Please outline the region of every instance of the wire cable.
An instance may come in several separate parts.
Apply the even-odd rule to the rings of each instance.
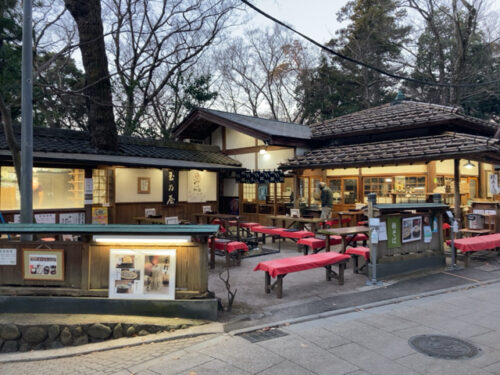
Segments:
[[[265,17],[282,26],[305,39],[320,48],[340,58],[375,71],[379,73],[395,79],[407,81],[422,85],[445,87],[476,87],[485,86],[497,83],[500,83],[500,80],[495,80],[486,82],[478,83],[453,84],[424,81],[392,73],[376,67],[358,60],[342,54],[328,47],[305,35],[288,25],[263,11],[246,0],[240,0],[245,4]]]

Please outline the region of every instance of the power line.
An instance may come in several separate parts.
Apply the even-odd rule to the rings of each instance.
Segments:
[[[240,0],[245,4],[265,17],[282,26],[305,39],[320,48],[340,58],[375,71],[379,73],[396,79],[403,80],[422,85],[445,87],[476,87],[485,86],[497,83],[500,83],[500,80],[495,80],[481,83],[459,84],[440,83],[420,80],[392,73],[376,67],[358,60],[342,54],[328,47],[305,35],[288,25],[263,11],[246,0]]]

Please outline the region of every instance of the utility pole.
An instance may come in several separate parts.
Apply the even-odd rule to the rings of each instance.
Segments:
[[[33,143],[32,90],[32,0],[23,0],[23,21],[22,44],[22,116],[21,139],[21,179],[20,184],[21,206],[21,223],[32,223],[33,219],[32,173],[33,167]],[[30,239],[31,235],[28,238],[24,237],[24,241]]]

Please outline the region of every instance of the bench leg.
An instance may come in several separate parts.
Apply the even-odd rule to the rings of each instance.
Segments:
[[[353,271],[356,275],[359,271],[359,256],[355,255],[352,255],[353,263]]]
[[[332,270],[332,266],[330,265],[326,266],[325,265],[326,271],[326,279],[327,281],[331,281],[332,275],[334,275],[334,271]]]
[[[276,294],[277,298],[281,299],[283,295],[283,279],[285,275],[278,275],[277,278],[277,285]]]
[[[465,267],[469,267],[469,260],[470,252],[467,251],[466,253],[465,251],[464,258]]]
[[[271,288],[270,283],[271,278],[269,272],[266,271],[265,274],[265,293],[268,294],[271,292]]]
[[[225,254],[226,266],[228,269],[230,266],[230,257],[231,257],[230,253],[226,250],[224,250]]]
[[[344,285],[344,272],[346,268],[346,263],[342,263],[340,264],[339,265],[338,280],[338,284],[340,285]]]

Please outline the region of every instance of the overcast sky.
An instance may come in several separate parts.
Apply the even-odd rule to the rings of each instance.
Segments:
[[[291,25],[298,31],[322,43],[326,43],[334,36],[335,32],[340,26],[336,20],[336,14],[349,0],[253,0],[253,3],[259,8],[274,17]],[[497,24],[497,32],[500,13],[500,0],[486,0],[489,4],[485,9],[490,9],[497,14],[489,14],[494,21],[493,25]],[[257,13],[252,21],[252,26],[263,25],[272,25],[272,21]],[[251,9],[247,9],[250,14],[255,11]]]

